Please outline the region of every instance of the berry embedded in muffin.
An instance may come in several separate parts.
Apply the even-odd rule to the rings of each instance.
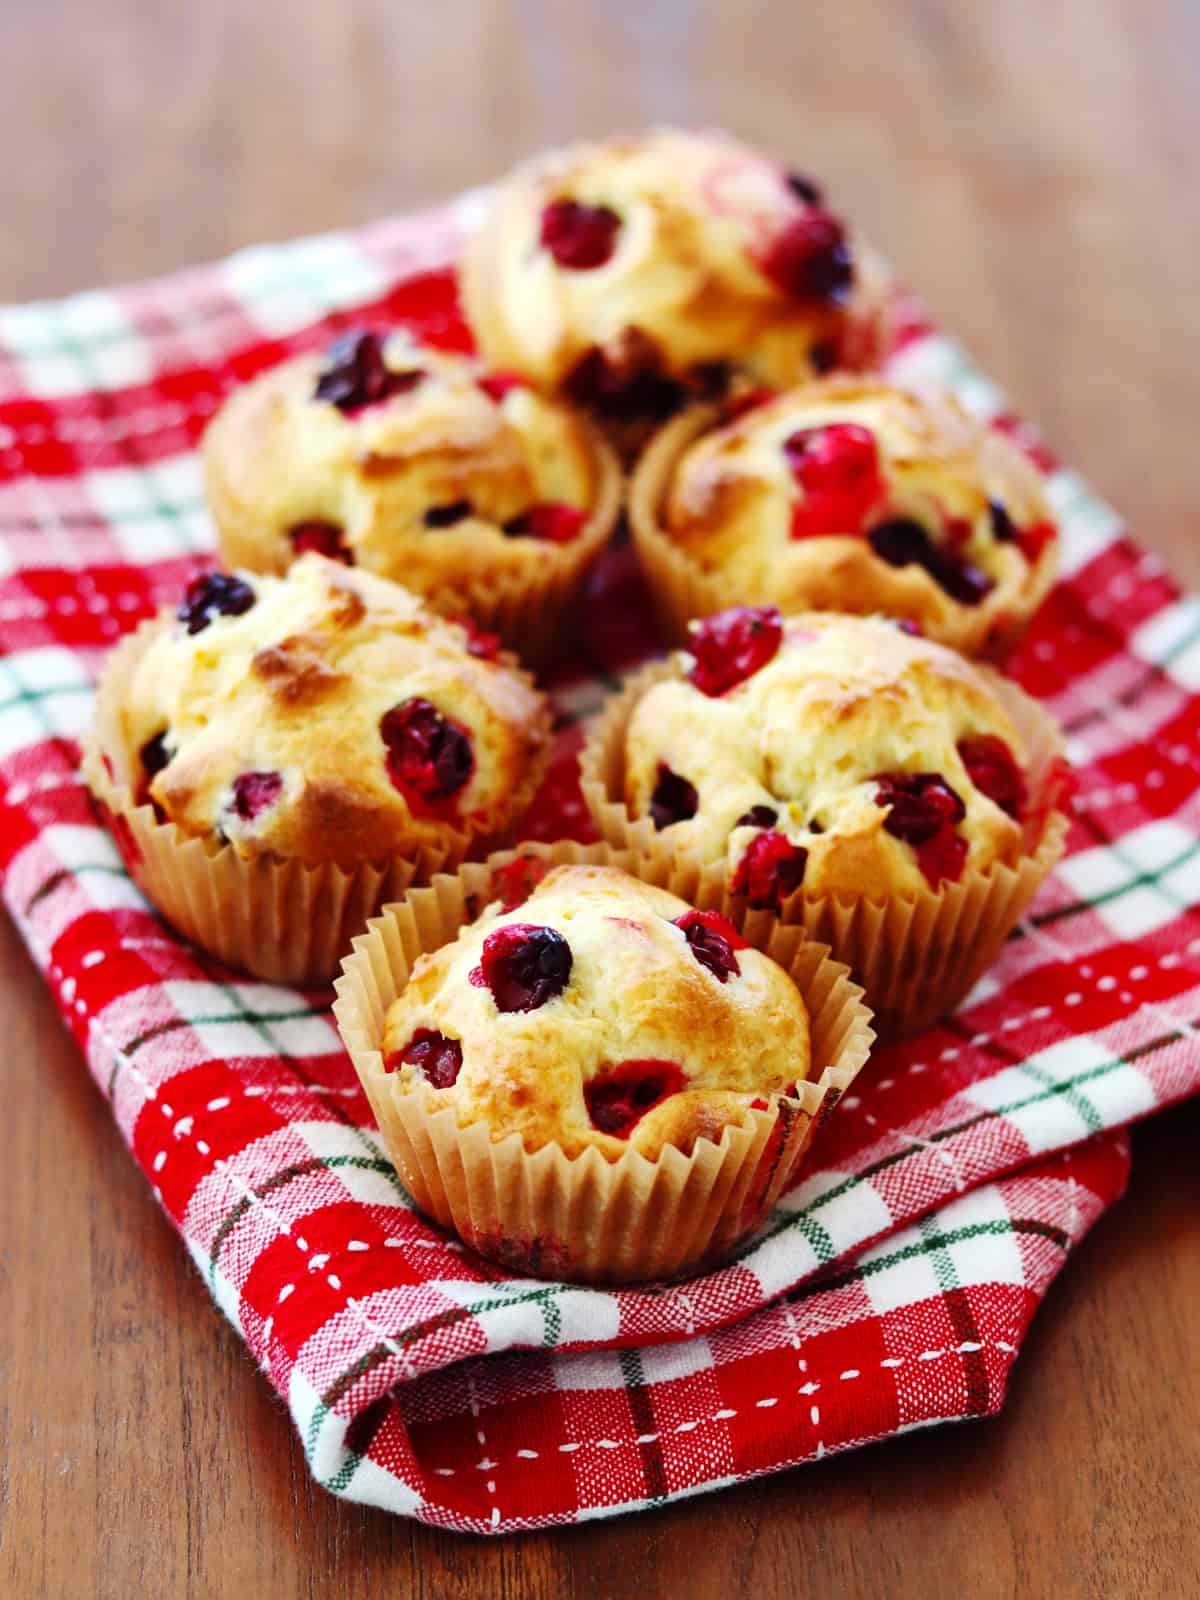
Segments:
[[[673,894],[608,867],[566,866],[550,871],[522,904],[507,912],[494,905],[443,949],[420,958],[404,991],[387,1010],[382,1062],[398,1093],[425,1093],[429,1112],[452,1108],[460,1125],[483,1120],[495,1141],[517,1131],[530,1152],[553,1142],[570,1158],[593,1146],[611,1161],[632,1148],[653,1159],[668,1145],[688,1154],[701,1136],[719,1143],[724,1127],[743,1124],[750,1108],[762,1109],[810,1074],[808,1015],[800,993],[779,965],[746,944],[722,915],[691,909]]]
[[[799,387],[696,434],[655,464],[653,528],[634,506],[640,546],[650,562],[663,541],[698,574],[721,582],[725,598],[776,604],[786,612],[812,608],[901,616],[932,637],[967,648],[1028,618],[1050,585],[1054,568],[1055,528],[1040,476],[1011,441],[973,421],[949,395],[917,394],[878,380],[839,378]]]
[[[134,792],[185,834],[228,841],[244,856],[264,855],[346,865],[387,859],[424,846],[460,851],[466,837],[496,832],[530,796],[548,743],[549,721],[544,701],[521,674],[474,651],[466,628],[430,614],[408,590],[309,552],[281,579],[209,572],[192,580],[174,616],[165,618],[137,664],[121,714],[124,745],[135,754]]]
[[[279,574],[299,555],[312,552],[395,579],[433,599],[463,597],[480,582],[534,577],[552,563],[584,561],[611,531],[604,525],[607,480],[616,470],[594,428],[512,375],[489,374],[474,358],[418,345],[407,332],[360,328],[342,335],[322,353],[292,358],[235,391],[208,429],[204,444],[206,485],[225,560],[232,566]]]
[[[658,128],[643,134],[555,151],[524,166],[502,185],[483,225],[468,242],[462,266],[464,304],[479,346],[493,365],[521,372],[545,392],[564,392],[610,422],[628,424],[667,417],[688,395],[719,395],[733,381],[781,386],[840,365],[858,312],[858,257],[848,234],[815,183],[719,133]]]
[[[625,802],[632,817],[647,818],[675,850],[725,865],[727,891],[753,908],[779,912],[796,892],[880,901],[959,881],[968,868],[984,872],[996,863],[1015,864],[1023,853],[1029,794],[1024,741],[983,671],[945,647],[913,635],[887,619],[811,614],[783,618],[776,609],[741,607],[694,625],[692,653],[683,658],[680,674],[651,685],[632,710],[625,741]]]

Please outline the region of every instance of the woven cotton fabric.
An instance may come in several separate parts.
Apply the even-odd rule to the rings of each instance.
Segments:
[[[405,324],[432,341],[467,349],[452,270],[469,202],[347,234],[255,250],[157,282],[0,310],[0,858],[4,897],[134,1155],[210,1290],[290,1409],[315,1477],[334,1492],[447,1527],[494,1533],[649,1507],[923,1425],[996,1411],[1030,1317],[1074,1245],[1123,1188],[1129,1160],[1124,1125],[1200,1088],[1200,738],[1200,612],[1076,475],[1055,463],[958,349],[906,303],[890,365],[896,377],[939,379],[1026,444],[1046,471],[1063,534],[1064,574],[1013,664],[1014,675],[1064,723],[1081,782],[1067,854],[993,970],[956,1015],[913,1042],[878,1053],[821,1134],[797,1187],[727,1266],[682,1283],[603,1291],[529,1280],[482,1261],[417,1214],[386,1157],[330,1016],[330,996],[240,979],[174,936],[134,888],[80,781],[77,751],[105,651],[213,560],[194,447],[230,387],[350,323]],[[575,779],[580,720],[656,642],[628,549],[603,557],[576,628],[580,657],[553,685],[561,722],[557,760],[527,828],[533,838],[591,837]]]

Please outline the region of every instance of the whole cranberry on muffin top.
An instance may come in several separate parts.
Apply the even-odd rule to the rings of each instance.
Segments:
[[[593,1146],[611,1161],[632,1147],[652,1159],[670,1145],[688,1154],[700,1136],[719,1142],[724,1126],[742,1124],[750,1107],[762,1108],[810,1073],[808,1016],[799,991],[780,967],[741,940],[732,926],[716,913],[695,911],[669,892],[633,879],[615,868],[574,866],[552,869],[521,905],[505,913],[495,904],[447,946],[418,960],[406,989],[387,1011],[382,1062],[398,1093],[425,1093],[431,1111],[452,1107],[459,1124],[483,1120],[495,1140],[517,1131],[530,1151],[554,1142],[572,1157]]]
[[[680,656],[680,674],[653,684],[635,706],[625,737],[625,800],[633,817],[649,817],[677,851],[725,863],[727,889],[756,908],[779,911],[797,891],[879,900],[959,880],[965,871],[1016,861],[1023,851],[1028,755],[1020,734],[983,671],[947,648],[911,634],[888,620],[812,613],[783,618],[772,608],[738,608],[694,625],[692,654]]]
[[[529,789],[548,739],[549,719],[542,696],[503,662],[473,654],[467,629],[429,613],[415,596],[397,585],[309,553],[282,579],[214,572],[193,579],[175,613],[168,613],[138,663],[122,715],[126,747],[135,754],[134,790],[185,833],[228,840],[242,853],[355,864],[497,830]]]
[[[999,432],[981,427],[947,394],[913,392],[875,379],[836,378],[796,388],[702,433],[685,446],[670,470],[659,513],[662,533],[705,573],[719,575],[731,597],[779,605],[785,612],[811,608],[887,614],[908,619],[931,636],[960,644],[959,634],[1033,607],[1053,575],[1055,527],[1039,474],[1021,452]]]
[[[393,578],[421,593],[462,592],[485,575],[504,576],[539,570],[556,548],[575,545],[588,523],[601,485],[595,433],[567,408],[544,398],[514,376],[489,373],[475,358],[418,345],[406,331],[360,327],[340,335],[324,351],[287,360],[234,392],[206,432],[204,444],[205,483],[227,563],[259,571],[282,572],[297,555],[313,552]]]
[[[483,225],[468,242],[461,270],[465,307],[480,348],[493,364],[522,372],[547,392],[562,391],[616,423],[663,417],[688,395],[720,392],[735,376],[754,384],[784,385],[837,364],[856,312],[861,260],[844,226],[814,181],[719,133],[656,128],[642,134],[564,148],[533,160],[501,185]]]

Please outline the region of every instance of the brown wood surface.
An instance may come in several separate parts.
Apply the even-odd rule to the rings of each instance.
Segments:
[[[434,5],[57,0],[0,2],[0,148],[5,150],[0,300],[48,295],[213,257],[240,243],[353,223],[487,177],[539,143],[659,118],[722,121],[816,173],[1065,454],[1126,512],[1143,539],[1200,583],[1199,320],[1195,314],[1200,233],[1200,8],[1183,0],[1057,0],[989,6],[946,0],[837,0],[836,4],[622,0],[557,8],[527,0],[440,0]],[[917,1435],[652,1515],[488,1544],[339,1503],[311,1485],[288,1419],[217,1312],[127,1154],[11,927],[0,923],[0,1020],[5,1148],[0,1164],[0,1594],[7,1596],[644,1596],[1192,1596],[1200,1592],[1200,1380],[1194,1308],[1200,1305],[1200,1106],[1181,1109],[1137,1131],[1131,1193],[1078,1252],[1037,1319],[1000,1420]]]

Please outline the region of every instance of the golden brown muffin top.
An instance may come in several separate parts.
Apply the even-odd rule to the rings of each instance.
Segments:
[[[518,1131],[530,1151],[555,1142],[571,1157],[592,1146],[612,1161],[632,1147],[652,1159],[669,1146],[689,1154],[698,1137],[719,1142],[724,1127],[743,1123],[751,1106],[763,1108],[810,1072],[808,1014],[796,986],[778,964],[742,943],[732,926],[715,913],[699,913],[665,890],[641,882],[614,868],[574,866],[553,869],[523,904],[506,913],[493,905],[450,944],[418,961],[408,986],[387,1013],[382,1057],[399,1093],[424,1093],[429,1112],[452,1107],[460,1126],[482,1119],[496,1140]]]
[[[211,573],[193,580],[177,613],[165,613],[132,678],[122,721],[126,747],[140,754],[144,796],[187,834],[227,838],[240,852],[347,864],[382,860],[457,834],[489,833],[503,824],[549,733],[543,697],[462,626],[434,616],[400,586],[309,553],[282,579]]]

